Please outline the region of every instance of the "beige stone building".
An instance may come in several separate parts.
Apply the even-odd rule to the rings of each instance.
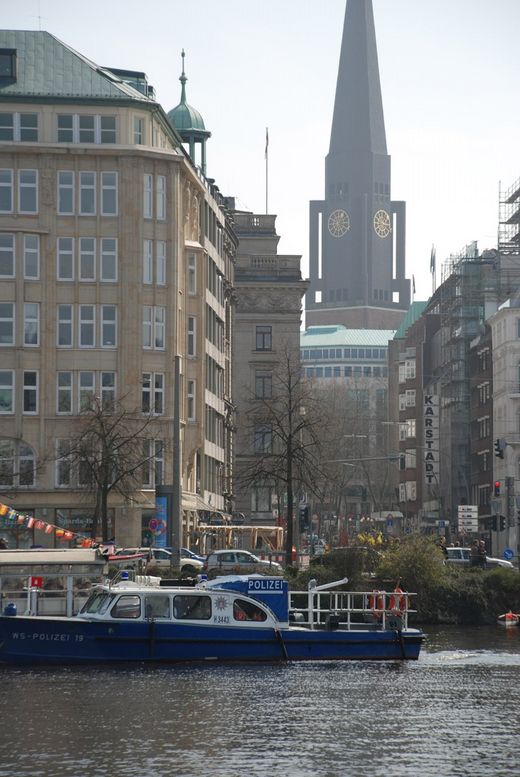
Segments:
[[[256,399],[269,398],[273,384],[273,374],[287,349],[298,356],[303,296],[307,288],[307,282],[302,279],[300,267],[301,257],[297,255],[277,255],[278,237],[275,226],[276,216],[233,210],[234,230],[239,240],[235,271],[234,352],[233,396],[236,407],[235,466],[235,512],[242,513],[247,522],[270,525],[274,522],[277,508],[273,489],[265,485],[249,487],[240,485],[240,475],[263,450],[271,445],[272,430],[261,424],[252,429],[250,420]]]
[[[143,73],[99,67],[46,32],[0,31],[0,500],[22,513],[33,514],[52,525],[89,535],[95,493],[81,481],[81,469],[68,462],[68,451],[78,432],[82,409],[94,395],[107,404],[118,399],[143,414],[154,414],[153,437],[138,442],[143,448],[142,484],[128,499],[112,493],[109,504],[110,529],[119,544],[137,544],[154,538],[149,526],[155,510],[155,486],[171,482],[173,476],[174,360],[180,356],[181,372],[179,404],[182,493],[186,537],[205,513],[226,509],[224,493],[232,491],[231,438],[225,419],[230,402],[230,304],[235,242],[218,189],[196,168]],[[19,527],[11,531],[13,545],[52,544],[54,535]]]

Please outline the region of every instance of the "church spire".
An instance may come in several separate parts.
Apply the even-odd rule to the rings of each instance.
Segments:
[[[184,62],[185,56],[185,52],[183,48],[181,53],[182,61],[182,71],[181,75],[179,79],[181,83],[181,94],[180,103],[185,105],[186,101],[186,94],[185,85],[188,79],[185,74]]]
[[[387,151],[374,22],[372,0],[348,0],[346,9],[330,143],[329,153],[333,154],[339,151],[369,152],[386,155]]]

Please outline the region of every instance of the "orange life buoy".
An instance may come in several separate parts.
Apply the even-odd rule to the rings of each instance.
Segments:
[[[407,597],[398,585],[394,590],[389,602],[389,607],[390,611],[396,614],[402,614],[406,610],[407,606]]]
[[[369,598],[369,606],[372,612],[375,617],[380,618],[384,610],[384,596],[381,592],[377,591],[373,591]]]

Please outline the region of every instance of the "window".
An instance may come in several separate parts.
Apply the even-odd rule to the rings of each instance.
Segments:
[[[117,137],[116,116],[100,116],[100,141],[102,144],[109,143],[116,143]]]
[[[156,179],[156,218],[159,220],[165,220],[166,216],[166,178],[162,175],[158,175]]]
[[[163,350],[165,346],[165,307],[143,306],[143,348]]]
[[[58,171],[58,175],[57,179],[58,185],[58,214],[63,215],[72,215],[74,212],[74,172],[70,171]]]
[[[101,305],[101,347],[116,347],[117,343],[117,310],[115,305]]]
[[[0,486],[4,487],[29,487],[34,485],[35,481],[35,458],[34,453],[31,447],[23,441],[19,440],[0,439]]]
[[[267,371],[257,371],[255,375],[255,396],[257,399],[262,398],[267,399],[272,397],[272,373]]]
[[[0,414],[10,414],[14,413],[14,370],[0,370]]]
[[[73,238],[65,237],[58,237],[57,246],[57,276],[58,280],[65,280],[69,281],[74,279],[74,243]]]
[[[23,375],[24,379],[23,388],[23,414],[38,414],[38,371],[24,371]]]
[[[101,258],[100,265],[100,277],[101,281],[112,282],[117,281],[117,240],[114,238],[102,238],[100,242],[100,254]]]
[[[113,215],[117,215],[118,209],[118,176],[117,172],[101,172],[101,215],[108,216]]]
[[[187,380],[187,421],[196,421],[196,384],[195,380]]]
[[[153,280],[152,274],[153,272],[153,241],[145,238],[143,245],[143,284],[152,284]]]
[[[79,173],[79,209],[80,215],[95,215],[96,209],[96,172],[91,172],[83,171]]]
[[[415,407],[416,405],[416,390],[406,390],[405,395],[406,403],[406,407]]]
[[[260,424],[255,427],[254,432],[254,453],[257,455],[267,454],[272,452],[272,429],[270,425],[264,424]]]
[[[144,121],[140,118],[134,117],[133,128],[134,126],[134,144],[144,144]]]
[[[95,395],[95,373],[92,371],[81,371],[79,374],[79,394],[78,398],[79,402],[79,412],[86,410],[91,406],[92,400]]]
[[[165,241],[157,241],[156,246],[156,283],[159,285],[165,285],[166,281],[166,245]]]
[[[272,351],[272,326],[262,326],[258,325],[260,326],[256,326],[256,351]]]
[[[163,442],[160,440],[143,440],[143,487],[148,488],[153,488],[163,483],[164,467],[164,459]]]
[[[18,170],[18,209],[20,213],[35,214],[38,212],[38,170]]]
[[[187,325],[187,355],[193,357],[196,355],[196,318],[193,316],[188,316]]]
[[[39,303],[24,303],[24,345],[29,346],[39,346]]]
[[[72,372],[68,371],[61,371],[57,373],[57,406],[56,410],[57,414],[72,414]]]
[[[5,345],[14,345],[15,332],[14,309],[14,303],[4,302],[0,302],[0,346]]]
[[[252,488],[251,493],[251,510],[254,512],[271,512],[272,508],[272,488],[269,486],[257,486]]]
[[[116,375],[114,372],[101,372],[100,378],[101,380],[101,405],[104,410],[109,411],[113,409],[115,405]]]
[[[58,347],[72,347],[73,341],[73,306],[70,304],[59,304],[57,311],[57,343]]]
[[[0,233],[0,278],[15,278],[15,238],[14,234]]]
[[[9,49],[5,48],[0,50],[0,77],[3,81],[14,80],[16,77],[16,49]]]
[[[144,218],[152,218],[153,214],[153,176],[150,174],[144,174],[143,179],[143,214]]]
[[[57,138],[58,142],[70,143],[100,143],[104,144],[117,142],[117,122],[115,116],[108,116],[81,114],[62,114],[57,116]]]
[[[211,618],[211,598],[206,595],[176,595],[173,599],[174,613],[175,619],[185,619],[208,620]]]
[[[196,294],[196,255],[190,252],[188,255],[188,293],[191,295]]]
[[[80,281],[95,281],[96,253],[95,238],[79,238],[79,277]]]
[[[0,213],[13,213],[13,171],[9,169],[0,169]]]
[[[164,373],[155,373],[147,372],[142,374],[142,413],[151,413],[155,415],[162,415],[164,412]]]
[[[0,141],[33,142],[38,141],[38,113],[6,113],[2,112],[0,115]]]
[[[79,305],[79,347],[95,347],[95,305]]]
[[[40,270],[39,269],[40,243],[38,235],[24,234],[23,239],[24,274],[25,280],[39,279]]]
[[[67,439],[56,439],[55,483],[56,487],[69,487],[72,483],[72,466],[71,445],[71,441]]]

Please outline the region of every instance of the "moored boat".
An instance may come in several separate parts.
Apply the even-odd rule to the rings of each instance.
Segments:
[[[423,637],[421,630],[408,627],[409,593],[400,600],[401,610],[386,611],[393,595],[378,591],[382,608],[373,609],[370,593],[333,590],[346,580],[320,587],[313,584],[304,594],[305,602],[293,611],[287,582],[279,577],[245,576],[225,577],[188,586],[153,578],[121,574],[128,578],[97,586],[80,612],[75,617],[53,617],[4,614],[0,619],[0,661],[6,663],[41,663],[172,662],[245,661],[266,662],[312,660],[414,660],[418,658]]]
[[[498,625],[506,628],[517,627],[520,621],[520,614],[515,613],[510,610],[508,612],[498,616],[497,621]]]

